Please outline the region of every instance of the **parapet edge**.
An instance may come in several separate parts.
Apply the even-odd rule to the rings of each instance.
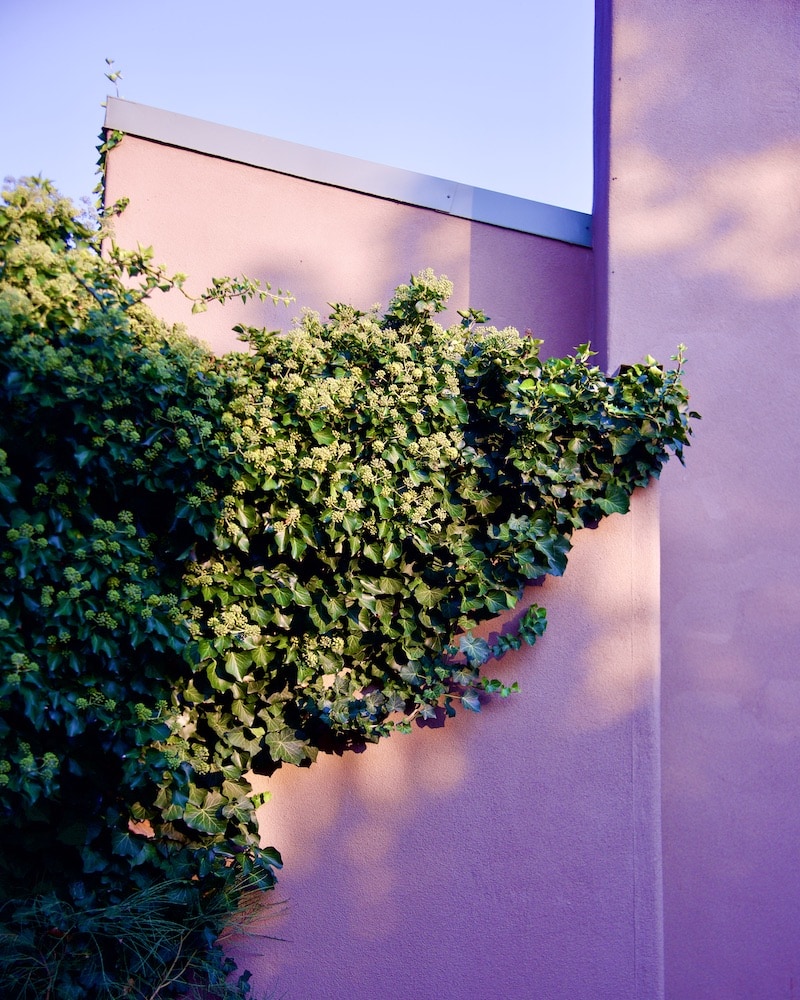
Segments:
[[[586,247],[592,246],[592,216],[584,213],[360,159],[283,140],[109,96],[106,105],[105,128],[146,139],[308,180],[449,214],[457,217]]]

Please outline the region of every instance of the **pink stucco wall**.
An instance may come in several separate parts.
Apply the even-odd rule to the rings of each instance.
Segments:
[[[166,318],[187,323],[193,332],[218,350],[235,348],[238,344],[229,329],[239,321],[284,328],[303,305],[327,315],[329,302],[347,302],[365,310],[377,302],[386,305],[395,286],[426,266],[447,275],[455,285],[450,317],[457,322],[456,310],[471,306],[484,309],[496,326],[513,325],[545,340],[545,352],[558,356],[593,338],[591,250],[558,241],[475,222],[153,142],[129,134],[109,157],[108,189],[111,199],[132,195],[132,204],[116,223],[117,240],[126,246],[153,245],[158,261],[190,276],[186,290],[198,295],[214,276],[246,274],[291,292],[297,300],[290,308],[232,302],[192,318],[188,301],[173,294],[158,306]]]
[[[504,702],[490,702],[480,716],[463,713],[442,730],[422,729],[344,758],[324,757],[308,771],[285,768],[268,784],[275,797],[262,810],[263,837],[283,850],[286,863],[278,894],[290,899],[285,916],[266,919],[265,930],[285,942],[237,942],[238,957],[257,972],[258,984],[292,1000],[406,1000],[412,998],[592,1000],[659,1000],[662,990],[658,713],[659,625],[657,492],[650,490],[634,498],[633,512],[578,535],[567,575],[527,594],[548,606],[551,624],[544,641],[502,663],[501,677],[520,680],[524,692]],[[367,307],[414,271],[427,266],[448,274],[456,286],[454,307],[482,306],[496,323],[532,328],[556,355],[593,336],[593,256],[591,250],[319,184],[128,135],[109,155],[109,198],[131,195],[133,201],[116,226],[122,244],[154,244],[157,259],[191,275],[189,287],[199,291],[213,275],[246,273],[292,289],[299,304],[319,308],[336,299]],[[229,328],[239,320],[283,324],[293,314],[234,304],[194,318],[178,296],[153,300],[156,308],[222,350],[235,345]]]
[[[601,45],[597,243],[601,311],[608,316],[611,364],[646,349],[664,357],[680,340],[689,344],[689,383],[702,418],[685,472],[672,467],[662,480],[662,709],[666,994],[669,1000],[788,998],[800,995],[800,541],[797,526],[800,485],[800,338],[800,90],[800,5],[794,0],[606,0],[598,5]]]
[[[661,995],[659,828],[657,802],[658,571],[657,492],[638,494],[632,512],[577,535],[567,574],[525,595],[547,606],[551,624],[539,645],[506,658],[496,672],[508,681],[518,679],[523,691],[505,701],[491,700],[479,715],[461,715],[441,729],[420,729],[343,758],[325,757],[307,771],[285,768],[265,784],[274,798],[261,809],[264,835],[283,850],[285,865],[277,895],[288,900],[285,913],[266,919],[260,929],[285,941],[240,940],[237,952],[263,983],[291,1000],[311,997],[338,1000],[445,998],[452,1000],[575,1000],[654,1000]]]

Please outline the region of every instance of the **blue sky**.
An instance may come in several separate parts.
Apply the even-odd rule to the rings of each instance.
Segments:
[[[105,78],[107,56],[121,72],[119,97],[284,139],[587,212],[592,210],[592,115],[593,0],[411,0],[385,5],[378,0],[283,0],[158,0],[118,3],[113,0],[0,0],[0,36],[4,41],[0,75],[3,110],[0,138],[0,176],[43,173],[75,200],[94,187],[95,148],[103,117],[102,101],[115,89]]]

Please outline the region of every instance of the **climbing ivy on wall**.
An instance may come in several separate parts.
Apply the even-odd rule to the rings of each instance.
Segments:
[[[144,298],[183,283],[154,265],[149,251],[101,250],[102,237],[44,182],[31,179],[4,193],[0,214],[0,820],[0,924],[15,950],[0,960],[0,976],[30,975],[27,996],[44,995],[30,955],[46,941],[58,960],[86,946],[88,918],[169,887],[156,908],[173,927],[157,947],[166,965],[200,954],[159,996],[181,996],[200,981],[243,997],[248,981],[221,986],[232,966],[213,941],[245,890],[271,887],[280,855],[260,845],[248,770],[269,774],[284,763],[307,765],[322,751],[342,751],[435,716],[479,709],[483,696],[512,690],[483,673],[484,665],[544,631],[545,611],[535,605],[492,645],[472,634],[475,624],[515,605],[527,581],[564,571],[574,530],[628,509],[630,495],[688,443],[690,417],[680,364],[667,372],[650,357],[609,377],[593,365],[588,345],[567,359],[540,359],[539,341],[493,327],[474,309],[448,328],[438,322],[452,288],[446,279],[425,271],[397,289],[384,314],[336,304],[327,320],[306,311],[288,332],[239,327],[243,349],[217,358],[148,311]],[[145,984],[133,996],[149,996],[147,964],[99,947],[97,960],[58,965],[63,996],[100,996],[102,975]],[[220,279],[198,302],[252,294],[281,298],[245,279]]]

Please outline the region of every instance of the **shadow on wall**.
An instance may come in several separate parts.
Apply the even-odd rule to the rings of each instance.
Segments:
[[[513,326],[524,333],[528,328],[534,337],[543,340],[542,357],[562,357],[573,353],[580,344],[590,342],[601,358],[605,357],[606,345],[599,342],[593,323],[593,257],[592,250],[512,231],[503,231],[500,240],[494,227],[475,223],[471,227],[471,251],[469,257],[469,305],[484,309],[496,327]]]
[[[693,278],[705,274],[725,276],[738,291],[754,299],[778,299],[795,295],[800,287],[800,231],[796,223],[797,214],[790,209],[800,189],[800,143],[788,143],[735,159],[726,156],[677,179],[672,169],[647,148],[630,145],[625,152],[628,169],[626,181],[633,196],[624,199],[617,214],[616,252],[636,256],[679,254],[678,271]]]
[[[290,899],[285,918],[265,921],[264,930],[288,940],[264,945],[261,960],[244,939],[236,951],[265,984],[275,984],[290,997],[325,996],[327,1000],[447,996],[449,1000],[483,997],[630,996],[633,927],[632,748],[637,716],[650,713],[658,672],[657,497],[639,493],[630,516],[609,518],[597,531],[579,532],[566,576],[527,590],[524,600],[544,603],[551,619],[547,634],[534,649],[511,654],[495,670],[505,680],[519,679],[523,691],[507,700],[490,699],[478,717],[464,711],[442,729],[420,728],[341,758],[324,755],[308,770],[285,768],[264,783],[274,794],[261,813],[265,839],[282,850],[286,865],[277,891]],[[630,644],[633,615],[641,626],[638,649]],[[503,627],[500,619],[485,626],[488,631]],[[421,974],[426,982],[409,986]]]
[[[800,978],[796,934],[800,915],[800,883],[797,878],[800,700],[796,653],[800,645],[800,602],[797,497],[800,492],[800,424],[797,419],[800,361],[800,140],[797,70],[800,53],[800,7],[789,0],[646,3],[615,1],[612,125],[610,307],[617,358],[644,342],[655,355],[684,339],[688,345],[687,383],[703,419],[687,456],[688,470],[668,469],[662,484],[663,795],[666,976],[667,997],[788,996]]]
[[[795,295],[800,289],[800,142],[787,139],[777,143],[753,130],[745,135],[737,128],[727,104],[715,102],[711,92],[718,79],[730,80],[731,46],[737,45],[736,36],[716,38],[711,48],[697,31],[688,30],[665,13],[662,30],[645,29],[635,19],[621,20],[616,27],[617,73],[638,81],[615,105],[612,144],[617,162],[625,163],[625,175],[611,178],[615,194],[614,237],[616,254],[638,257],[673,255],[679,272],[694,279],[714,274],[728,278],[733,293],[756,299],[779,299]],[[795,75],[782,82],[771,79],[768,87],[758,88],[758,101],[767,100],[789,123],[798,121]],[[764,53],[786,48],[786,35],[770,30],[770,21],[758,17],[755,8],[751,30],[764,33]],[[746,105],[753,101],[753,82],[762,78],[762,56],[743,72],[741,101]],[[696,157],[698,129],[708,132],[702,161]],[[709,89],[697,100],[697,66],[705,66],[703,82]]]

